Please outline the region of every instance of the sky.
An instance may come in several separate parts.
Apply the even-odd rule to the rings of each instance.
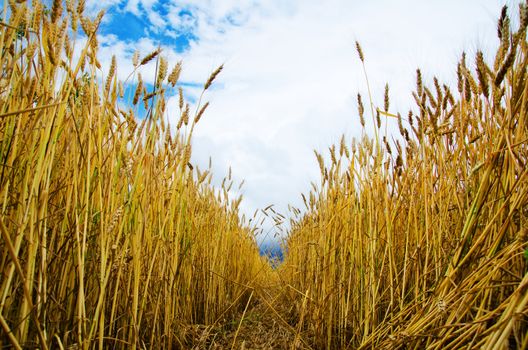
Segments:
[[[502,5],[509,4],[511,16],[516,14],[518,1],[466,0],[327,0],[266,0],[87,0],[87,10],[93,14],[105,7],[107,12],[99,34],[101,64],[109,68],[112,54],[116,54],[119,77],[123,79],[132,71],[131,57],[137,48],[142,57],[160,45],[169,61],[169,69],[180,60],[184,60],[180,82],[187,98],[195,102],[207,77],[222,63],[224,69],[203,99],[211,103],[194,133],[192,162],[205,170],[211,156],[215,183],[219,185],[231,166],[236,183],[243,181],[241,212],[250,218],[255,210],[273,204],[275,209],[288,217],[287,204],[303,209],[301,194],[309,191],[311,181],[319,183],[319,171],[313,150],[324,152],[344,134],[349,143],[361,134],[356,95],[361,92],[364,101],[368,101],[367,87],[361,64],[357,56],[355,42],[360,42],[365,56],[365,64],[375,106],[382,106],[385,83],[389,84],[391,103],[390,112],[405,115],[413,105],[411,93],[414,87],[416,68],[420,67],[426,82],[432,83],[433,76],[454,87],[456,63],[465,50],[472,66],[477,48],[483,50],[489,62],[497,43],[496,24]],[[179,116],[177,96],[169,100],[167,118],[175,125]],[[153,81],[155,65],[150,65],[141,71],[145,79]]]

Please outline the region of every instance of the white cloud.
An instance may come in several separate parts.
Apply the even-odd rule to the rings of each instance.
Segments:
[[[344,133],[349,136],[359,135],[359,124],[355,104],[356,93],[361,92],[366,101],[366,85],[353,41],[360,41],[366,56],[366,63],[375,103],[381,103],[385,81],[390,84],[393,110],[405,113],[412,105],[410,94],[414,86],[415,69],[420,66],[429,82],[436,73],[442,81],[452,81],[456,62],[463,48],[473,52],[476,46],[489,46],[494,39],[495,20],[500,8],[500,3],[473,1],[424,2],[404,1],[351,2],[339,1],[324,2],[306,1],[280,7],[278,3],[254,5],[252,13],[242,12],[243,25],[226,25],[218,19],[231,10],[213,8],[209,10],[204,6],[199,9],[215,20],[209,23],[199,15],[199,40],[186,54],[186,64],[192,71],[202,72],[204,67],[211,70],[214,63],[225,60],[226,68],[219,80],[224,87],[210,95],[214,100],[203,121],[196,131],[195,160],[203,164],[211,154],[217,169],[222,174],[231,164],[237,177],[246,179],[247,213],[275,202],[282,211],[289,202],[301,206],[300,193],[308,190],[311,182],[319,177],[312,149],[324,150]],[[237,9],[237,2],[230,2],[232,9]]]
[[[116,5],[120,3],[122,1],[120,0],[107,0],[103,1],[99,0],[87,0],[85,3],[85,9],[88,13],[93,14],[97,13],[100,9],[106,9]]]
[[[196,19],[191,15],[186,13],[182,14],[180,12],[184,10],[181,6],[171,5],[168,8],[169,12],[167,16],[167,20],[171,27],[173,32],[182,33],[186,33],[191,31],[195,29],[196,23]]]
[[[125,9],[138,16],[142,15],[141,10],[142,9],[147,13],[152,11],[155,4],[158,3],[158,0],[127,0]]]
[[[154,11],[147,11],[148,18],[151,24],[155,25],[155,31],[158,32],[163,29],[166,25],[166,21],[163,19],[161,15]],[[152,28],[151,28],[149,29],[154,29]]]
[[[361,92],[365,102],[368,97],[362,69],[355,50],[355,39],[361,43],[366,57],[366,65],[375,103],[382,103],[384,84],[388,82],[391,89],[391,111],[405,114],[412,105],[411,92],[414,86],[416,68],[421,67],[426,80],[431,82],[434,73],[443,82],[453,83],[457,61],[463,50],[469,51],[470,62],[477,47],[491,52],[496,42],[495,25],[502,1],[458,0],[433,1],[405,0],[396,2],[387,0],[369,1],[293,1],[184,0],[166,2],[169,15],[151,15],[158,26],[166,24],[165,30],[174,35],[191,30],[197,38],[183,54],[177,54],[175,50],[166,49],[172,62],[184,57],[183,80],[203,83],[218,64],[225,63],[225,69],[218,78],[216,88],[206,94],[205,99],[212,103],[196,130],[193,159],[204,169],[212,155],[215,172],[221,178],[230,165],[237,180],[245,179],[245,201],[242,206],[248,217],[257,208],[273,203],[283,212],[288,202],[301,207],[300,193],[309,191],[310,181],[318,180],[318,170],[312,149],[325,150],[344,133],[349,137],[358,135],[360,126],[356,108],[356,93]],[[128,2],[127,8],[136,14],[140,7],[151,12],[156,1],[137,0]],[[148,39],[143,39],[136,44],[145,53],[156,46]],[[516,1],[509,1],[511,12],[516,12]],[[188,16],[180,17],[181,10],[187,11]]]

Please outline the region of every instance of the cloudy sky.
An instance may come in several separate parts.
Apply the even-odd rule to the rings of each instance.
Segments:
[[[250,217],[255,209],[275,204],[275,208],[286,214],[287,203],[302,208],[301,193],[309,190],[311,181],[319,181],[318,169],[313,150],[324,151],[344,134],[348,140],[361,133],[355,97],[359,91],[366,100],[366,82],[355,49],[356,39],[362,45],[366,60],[366,66],[375,105],[382,105],[384,84],[390,85],[391,112],[405,114],[412,107],[411,92],[414,86],[416,68],[421,67],[425,80],[431,82],[434,75],[442,81],[453,85],[456,63],[464,49],[471,58],[478,47],[491,54],[496,44],[496,23],[501,8],[505,3],[510,5],[510,12],[515,14],[518,1],[470,0],[327,0],[246,0],[87,0],[87,8],[94,12],[104,6],[108,11],[100,32],[101,58],[104,67],[108,67],[112,53],[117,55],[119,75],[124,78],[132,70],[131,58],[136,48],[144,55],[161,45],[171,65],[182,59],[184,67],[181,82],[189,99],[195,99],[208,76],[219,64],[226,64],[214,87],[204,98],[212,103],[197,128],[193,145],[193,162],[206,169],[210,156],[218,184],[231,166],[237,182],[244,180],[242,211]],[[175,122],[178,116],[177,102],[173,100],[169,105],[169,119]],[[155,66],[151,65],[143,71],[143,76],[152,80]]]

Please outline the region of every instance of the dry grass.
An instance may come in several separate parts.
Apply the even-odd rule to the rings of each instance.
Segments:
[[[526,254],[528,247],[528,104],[526,27],[528,14],[523,4],[520,9],[520,28],[510,34],[509,19],[504,11],[499,30],[501,43],[493,68],[486,64],[481,53],[477,53],[473,72],[463,56],[458,66],[458,92],[451,91],[436,80],[430,89],[426,87],[418,70],[415,113],[411,112],[406,120],[400,116],[389,113],[388,86],[383,110],[377,109],[376,116],[398,124],[401,135],[392,143],[377,129],[374,141],[366,137],[349,145],[344,142],[330,148],[331,164],[323,165],[323,157],[317,154],[322,178],[320,187],[306,196],[307,215],[294,222],[281,274],[286,283],[283,293],[284,304],[292,306],[290,313],[307,340],[317,348],[381,348],[438,349],[483,348],[491,349],[528,348],[528,267]],[[363,124],[363,107],[359,96],[359,113]],[[358,44],[359,59],[365,62],[364,53]]]
[[[0,28],[0,267],[0,345],[16,348],[115,348],[236,349],[383,348],[442,349],[475,348],[528,349],[528,102],[526,29],[528,22],[526,5],[520,7],[520,29],[512,30],[506,9],[500,16],[498,33],[501,44],[492,66],[477,52],[474,65],[466,63],[465,54],[457,66],[458,84],[456,93],[434,79],[429,88],[417,70],[416,109],[405,117],[390,112],[389,89],[386,85],[383,108],[374,108],[369,88],[370,111],[376,136],[330,147],[330,165],[316,152],[322,177],[321,184],[305,197],[306,214],[292,222],[285,262],[274,271],[266,259],[259,257],[253,229],[239,219],[238,208],[241,198],[229,199],[230,175],[218,191],[211,186],[211,170],[199,171],[191,163],[193,129],[205,116],[207,91],[223,67],[217,68],[206,82],[194,115],[178,82],[183,64],[167,62],[159,48],[141,58],[137,52],[133,57],[134,70],[124,82],[118,79],[119,68],[113,58],[108,74],[102,80],[95,33],[103,14],[91,19],[84,15],[84,1],[54,1],[49,12],[36,0],[30,9],[21,1],[6,1]],[[166,120],[166,96],[179,94],[179,121],[173,131]],[[380,128],[383,117],[397,125],[401,135],[391,141]],[[142,66],[156,64],[155,80],[151,86],[140,77]],[[365,126],[363,99],[358,95],[359,123]],[[368,62],[360,45],[356,44],[362,66]],[[281,221],[285,218],[270,208],[272,220]],[[83,36],[86,43],[75,56],[73,52]],[[136,118],[141,104],[146,117]]]
[[[16,348],[36,346],[40,348],[186,348],[188,325],[220,323],[243,310],[262,273],[269,270],[267,263],[259,257],[252,230],[240,222],[238,214],[239,199],[228,199],[229,178],[221,191],[212,190],[210,171],[193,171],[190,163],[192,132],[206,105],[191,116],[188,107],[180,110],[184,125],[171,131],[165,117],[165,94],[176,84],[181,66],[177,66],[165,82],[168,63],[159,49],[137,62],[136,70],[147,64],[158,64],[156,91],[147,93],[141,82],[137,100],[143,100],[147,110],[145,119],[136,119],[134,110],[122,110],[117,106],[124,87],[117,77],[115,59],[105,80],[101,81],[95,32],[103,14],[89,20],[81,10],[62,12],[61,1],[55,1],[49,15],[37,0],[31,7],[11,1],[0,29],[0,63],[2,67],[0,82],[0,285],[0,343]],[[80,24],[88,39],[77,61],[72,56],[72,50],[81,34],[74,30]],[[217,72],[206,82],[210,86]]]

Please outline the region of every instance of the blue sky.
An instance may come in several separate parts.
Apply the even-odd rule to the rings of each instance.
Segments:
[[[158,42],[163,45],[168,46],[180,54],[189,48],[191,40],[196,42],[200,39],[194,35],[195,28],[193,24],[195,20],[192,11],[184,8],[175,10],[169,1],[161,1],[153,3],[151,8],[144,6],[139,2],[135,8],[129,6],[130,2],[123,1],[111,6],[107,7],[107,19],[101,27],[100,33],[104,35],[114,35],[120,40],[133,43],[145,37]],[[171,25],[170,15],[178,17],[181,23],[175,26]],[[163,28],[158,27],[163,23]],[[156,13],[154,18],[152,13]]]
[[[301,192],[308,192],[311,181],[318,181],[318,168],[312,149],[324,151],[344,134],[349,141],[361,133],[356,101],[358,91],[367,99],[366,86],[361,66],[355,51],[355,40],[361,42],[366,58],[366,66],[373,94],[373,105],[382,104],[385,82],[390,86],[391,112],[405,114],[413,106],[411,92],[414,87],[416,68],[420,67],[427,82],[431,83],[435,74],[441,81],[453,86],[456,64],[463,50],[468,52],[468,62],[473,63],[473,56],[477,49],[482,49],[488,59],[496,46],[496,23],[501,7],[510,4],[510,14],[515,15],[518,1],[466,0],[329,0],[324,2],[313,0],[249,0],[245,1],[233,0],[87,0],[87,9],[93,13],[104,7],[108,11],[100,32],[100,62],[108,68],[112,54],[117,55],[119,76],[124,79],[132,69],[131,58],[136,48],[144,55],[160,45],[171,66],[183,59],[182,81],[187,96],[195,102],[203,83],[217,66],[223,63],[225,67],[215,86],[204,98],[211,103],[196,132],[193,147],[193,162],[205,169],[211,155],[217,185],[232,166],[235,181],[244,181],[242,210],[250,217],[255,209],[275,204],[277,210],[286,213],[287,204],[302,208]],[[170,99],[167,117],[174,124],[178,116],[177,100]],[[143,77],[152,82],[155,68],[153,64],[142,71]]]

